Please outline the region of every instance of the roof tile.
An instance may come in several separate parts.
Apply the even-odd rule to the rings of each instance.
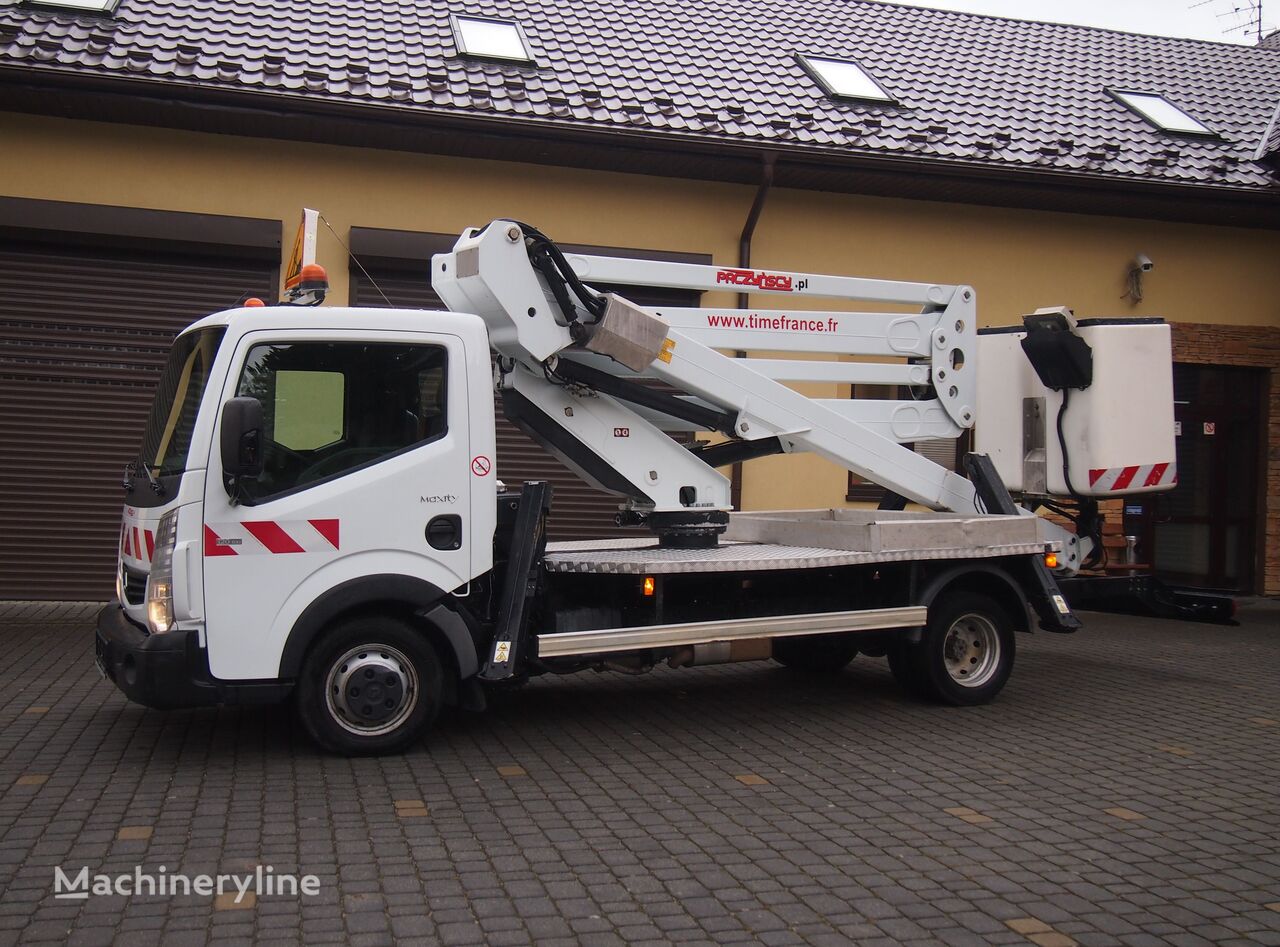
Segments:
[[[622,126],[722,142],[766,143],[841,155],[908,154],[945,162],[1050,168],[1113,178],[1273,190],[1280,186],[1271,168],[1253,159],[1266,134],[1273,154],[1280,146],[1280,123],[1271,122],[1280,98],[1280,48],[1237,46],[927,9],[866,0],[459,0],[452,6],[420,0],[121,0],[112,17],[43,10],[0,0],[0,63],[39,73],[55,70],[179,84],[271,90],[282,95],[361,102],[393,101],[428,114],[500,113],[512,120],[534,119],[583,130]],[[537,65],[466,60],[457,54],[450,13],[516,20],[525,31]],[[828,99],[796,59],[801,53],[853,59],[895,97],[892,105]],[[1160,93],[1219,133],[1216,139],[1186,139],[1161,132],[1107,93],[1108,88]]]

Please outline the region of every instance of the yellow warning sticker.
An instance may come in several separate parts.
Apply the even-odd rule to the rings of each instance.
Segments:
[[[508,641],[501,641],[497,643],[494,656],[495,663],[504,663],[509,660],[511,643]]]
[[[665,363],[671,363],[672,359],[672,353],[668,350],[664,350],[658,354],[657,358]]]

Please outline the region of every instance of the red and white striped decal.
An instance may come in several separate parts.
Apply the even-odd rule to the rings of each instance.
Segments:
[[[153,531],[124,523],[122,528],[121,551],[125,557],[136,559],[144,563],[149,563],[154,555],[155,537]]]
[[[340,548],[339,519],[313,519],[293,521],[248,521],[204,526],[204,556],[225,556],[267,554],[283,554],[332,551]]]
[[[1122,493],[1129,491],[1176,485],[1178,481],[1176,463],[1166,463],[1095,469],[1089,471],[1089,485],[1095,493]]]

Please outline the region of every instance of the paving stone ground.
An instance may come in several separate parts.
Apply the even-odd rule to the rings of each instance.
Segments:
[[[768,663],[661,672],[643,678],[590,674],[535,682],[482,714],[449,717],[425,745],[399,758],[350,760],[317,755],[284,708],[154,712],[129,704],[93,670],[89,610],[81,606],[8,606],[0,619],[0,942],[146,945],[258,940],[263,943],[764,943],[1129,945],[1280,944],[1280,607],[1265,603],[1246,609],[1237,628],[1094,615],[1077,636],[1024,635],[1012,681],[996,704],[963,710],[913,703],[897,690],[883,661],[861,657],[837,678],[808,679]],[[321,878],[316,898],[262,897],[251,903],[195,896],[54,898],[54,871],[248,873],[260,865]]]

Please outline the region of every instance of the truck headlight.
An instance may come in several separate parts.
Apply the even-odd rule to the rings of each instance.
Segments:
[[[146,610],[148,626],[153,634],[164,634],[174,629],[173,593],[173,554],[176,543],[176,524],[178,509],[166,513],[160,520],[157,529],[152,566],[146,586]]]

